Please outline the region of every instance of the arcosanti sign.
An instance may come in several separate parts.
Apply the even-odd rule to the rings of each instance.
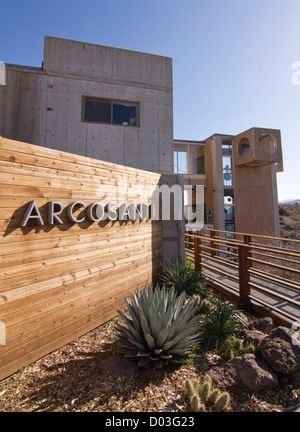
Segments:
[[[111,221],[121,220],[122,221],[130,220],[135,221],[139,219],[150,219],[151,215],[151,204],[130,204],[128,207],[126,203],[121,204],[118,209],[116,203],[110,202],[104,205],[98,202],[90,204],[86,207],[84,203],[80,201],[75,201],[67,206],[67,216],[69,221],[73,223],[83,223],[86,219],[90,222]],[[45,223],[50,225],[59,224],[64,224],[64,223],[60,216],[64,209],[62,204],[57,201],[48,202],[48,211],[47,222],[44,221],[36,204],[35,201],[30,201],[25,212],[22,220],[20,226],[25,227],[29,221],[33,220],[37,222],[38,225],[45,225]],[[81,212],[79,217],[75,217],[74,212],[79,209],[86,211],[82,214]]]

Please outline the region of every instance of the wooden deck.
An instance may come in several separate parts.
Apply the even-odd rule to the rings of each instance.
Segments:
[[[252,301],[254,309],[258,309],[262,305],[270,315],[274,315],[279,321],[287,321],[291,324],[296,321],[300,321],[300,291],[294,288],[285,286],[277,282],[266,280],[265,275],[259,276],[250,274],[251,290]],[[234,279],[239,277],[238,269],[234,269],[221,262],[212,261],[204,258],[203,262],[203,273],[207,279],[211,283],[214,288],[224,289],[229,292],[231,297],[239,298],[239,280]],[[220,271],[227,272],[227,275],[220,273]],[[204,266],[210,266],[208,268]]]
[[[194,260],[196,269],[202,271],[210,285],[216,290],[241,305],[245,310],[254,311],[265,316],[271,316],[278,324],[291,326],[296,322],[300,322],[300,242],[282,239],[245,234],[235,233],[234,239],[226,239],[223,232],[211,230],[208,235],[198,236],[186,234],[186,252]]]

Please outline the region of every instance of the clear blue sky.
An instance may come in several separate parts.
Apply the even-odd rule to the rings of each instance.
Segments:
[[[2,0],[0,6],[1,17],[0,34],[0,61],[40,67],[43,56],[43,38],[47,35],[173,57],[174,117],[174,138],[202,140],[215,133],[236,134],[252,127],[265,127],[281,129],[284,161],[284,172],[277,175],[279,200],[300,198],[300,168],[299,164],[300,126],[300,85],[292,84],[292,64],[300,60],[300,0],[108,0],[17,0],[9,2]]]

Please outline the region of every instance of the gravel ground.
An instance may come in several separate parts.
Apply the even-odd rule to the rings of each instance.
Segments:
[[[203,353],[193,361],[169,366],[161,370],[149,369],[139,369],[134,362],[129,361],[116,352],[117,348],[114,338],[114,319],[104,325],[75,340],[71,343],[49,354],[8,378],[0,381],[0,412],[160,412],[188,412],[188,407],[184,387],[186,378],[197,379],[220,360],[217,356],[211,353]],[[227,411],[236,412],[268,412],[281,411],[300,405],[300,391],[288,384],[287,380],[281,379],[277,389],[258,393],[245,392],[238,395],[231,394],[231,401]]]

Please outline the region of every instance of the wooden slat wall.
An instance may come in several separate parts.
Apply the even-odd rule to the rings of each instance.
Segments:
[[[125,307],[124,295],[131,295],[136,286],[142,288],[153,280],[160,270],[161,254],[161,221],[146,220],[133,222],[126,222],[90,223],[86,221],[80,224],[48,225],[46,220],[47,212],[46,206],[49,201],[59,201],[65,207],[77,200],[84,202],[86,206],[94,202],[119,202],[115,192],[120,179],[128,195],[127,204],[146,202],[150,203],[151,193],[160,182],[160,175],[14,141],[0,138],[0,320],[6,327],[6,345],[0,345],[0,380],[5,377],[116,316],[116,307]],[[25,227],[20,229],[20,223],[28,204],[34,199],[45,222],[45,226],[39,226],[34,220]],[[67,223],[65,210],[60,217]]]

